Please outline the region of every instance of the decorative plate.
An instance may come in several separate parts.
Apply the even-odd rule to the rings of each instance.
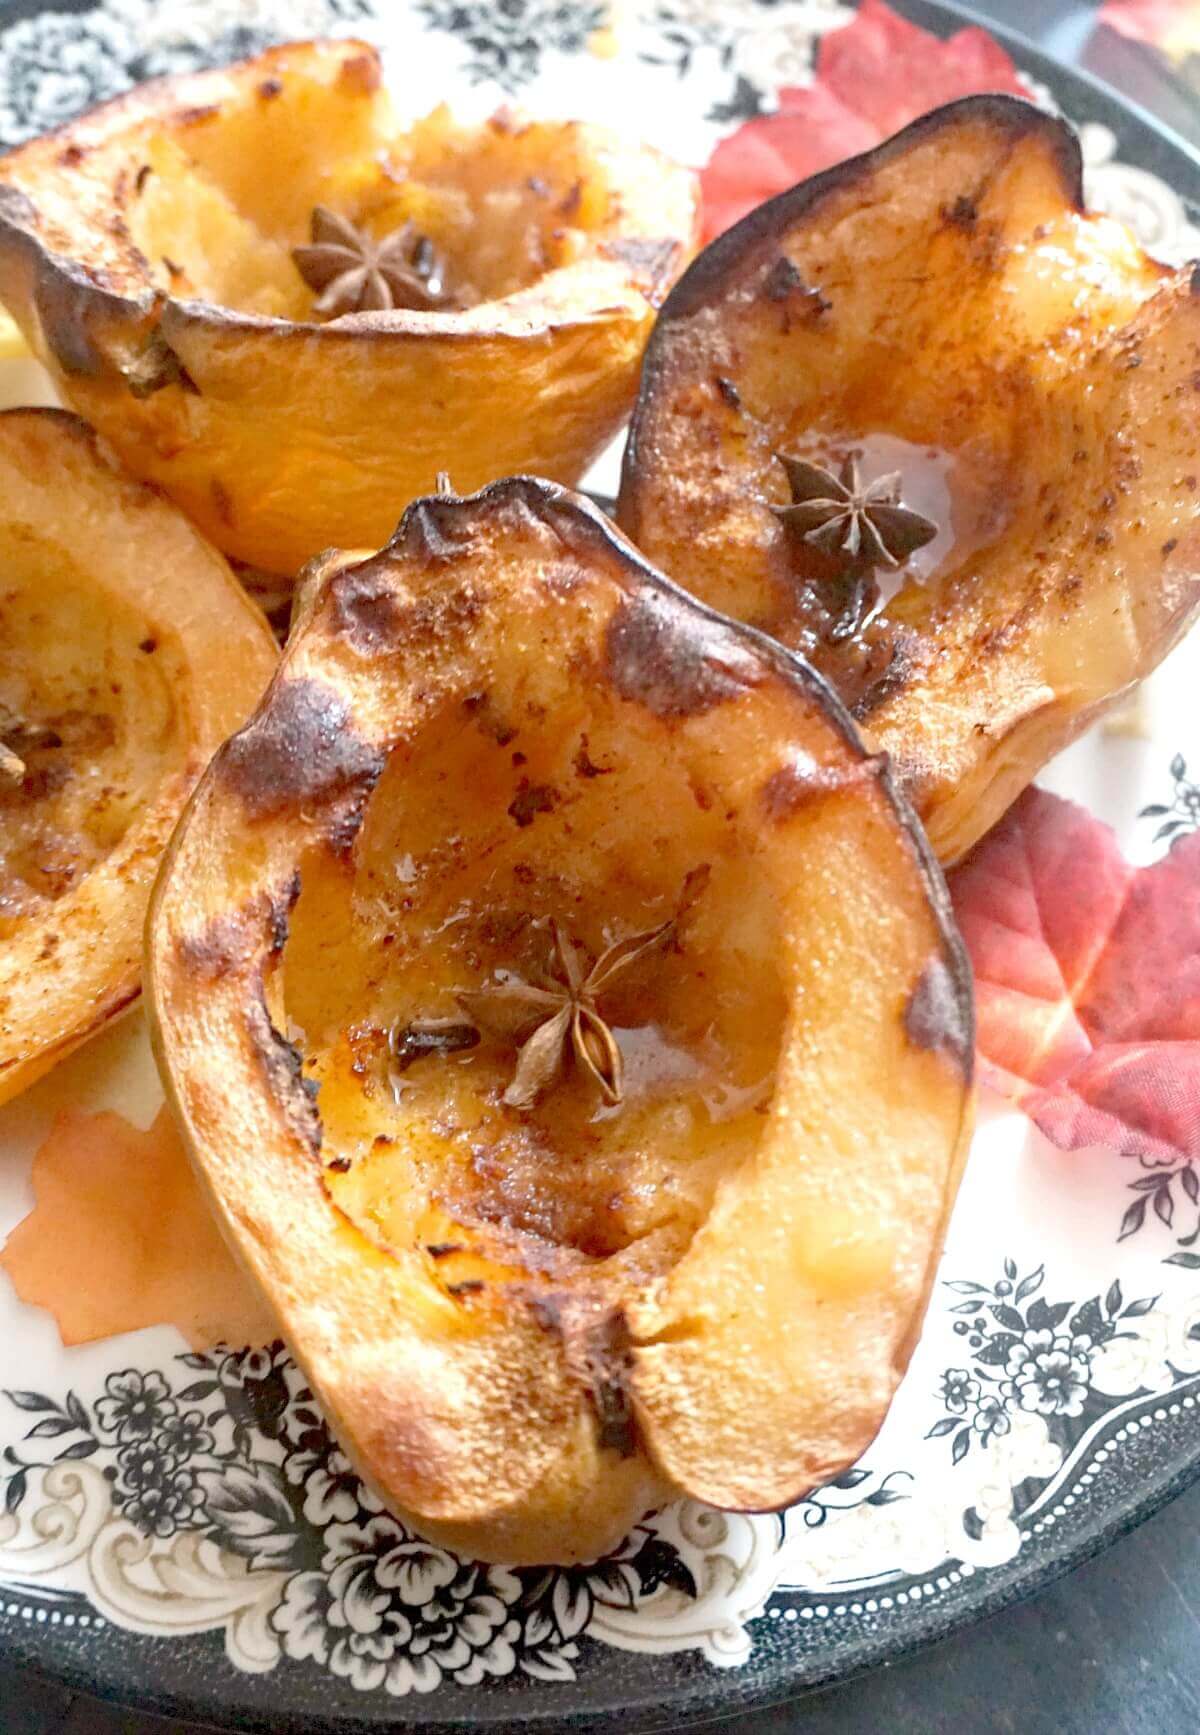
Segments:
[[[953,888],[979,973],[984,1088],[980,1124],[921,1343],[882,1434],[859,1465],[781,1517],[722,1515],[689,1502],[649,1517],[611,1558],[574,1570],[489,1569],[423,1543],[380,1509],[351,1473],[283,1346],[197,1351],[170,1325],[63,1348],[53,1319],[0,1278],[0,1634],[8,1660],[44,1667],[92,1692],[239,1728],[554,1724],[665,1727],[777,1698],[891,1658],[1028,1592],[1129,1528],[1200,1472],[1200,728],[1200,637],[1179,649],[1130,708],[1058,760]],[[54,6],[0,0],[0,145],[15,143],[150,75],[228,60],[289,36],[362,33],[385,47],[401,93],[444,94],[468,112],[515,100],[534,111],[633,122],[675,155],[702,165],[718,143],[813,80],[821,39],[852,13],[834,0],[60,0]],[[34,1153],[118,1131],[137,1187],[162,1101],[140,1018],[132,1016],[0,1113],[0,1229],[7,1233],[31,1211]],[[1008,42],[1032,94],[1081,125],[1093,203],[1123,216],[1150,249],[1175,262],[1200,252],[1190,200],[1200,200],[1200,164],[1100,86]],[[1065,910],[1095,912],[1087,972],[1069,969],[1061,932]],[[904,15],[945,38],[964,22],[944,7],[904,0]]]

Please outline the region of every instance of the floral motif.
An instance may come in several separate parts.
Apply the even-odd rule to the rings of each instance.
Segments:
[[[970,1376],[967,1370],[956,1368],[947,1370],[943,1377],[941,1394],[943,1403],[952,1414],[963,1415],[979,1396],[980,1392],[979,1382]]]
[[[343,33],[370,22],[374,16],[370,0],[174,0],[168,7],[151,0],[113,0],[113,10],[127,18],[140,46],[136,77],[160,76],[224,65],[258,52],[272,44],[301,37]]]
[[[512,1673],[520,1624],[510,1610],[520,1594],[520,1583],[511,1571],[463,1562],[442,1549],[415,1538],[387,1514],[376,1514],[359,1523],[336,1523],[327,1528],[320,1570],[293,1576],[272,1619],[289,1657],[316,1660],[364,1691],[383,1689],[394,1695],[431,1691],[446,1676],[461,1685],[475,1684],[485,1676]]]
[[[132,1368],[109,1375],[105,1387],[106,1395],[96,1404],[96,1415],[100,1428],[115,1435],[119,1442],[148,1440],[162,1421],[174,1416],[176,1407],[165,1378],[156,1369],[144,1374]]]
[[[585,47],[589,37],[605,23],[605,7],[601,0],[492,0],[418,0],[417,9],[430,28],[452,34],[462,42],[469,55],[462,69],[472,82],[493,81],[510,93],[533,80],[539,73],[545,52],[577,53]]]
[[[124,1514],[146,1535],[164,1538],[190,1526],[204,1502],[204,1496],[194,1472],[183,1468],[171,1468],[168,1460],[159,1459],[153,1466],[143,1462],[146,1479],[142,1486],[130,1491],[123,1505]]]
[[[330,1442],[324,1450],[301,1450],[291,1453],[285,1461],[285,1474],[290,1483],[303,1489],[303,1514],[306,1521],[317,1528],[336,1521],[347,1522],[354,1518],[364,1498],[373,1498],[361,1483],[344,1454]]]
[[[199,1410],[188,1410],[163,1416],[157,1431],[157,1438],[161,1446],[181,1462],[202,1455],[213,1450],[213,1436],[205,1425],[205,1418]]]
[[[1028,1333],[1010,1349],[1004,1369],[1008,1377],[1001,1389],[1023,1409],[1044,1414],[1081,1415],[1087,1393],[1088,1355],[1092,1346],[1091,1339],[1056,1336],[1047,1329]]]
[[[817,42],[825,33],[849,21],[854,9],[835,0],[780,0],[766,8],[747,8],[742,0],[661,0],[643,13],[644,34],[638,52],[644,63],[666,69],[678,78],[692,77],[700,63],[708,63],[721,77],[731,81],[728,94],[711,103],[707,118],[720,124],[751,118],[773,106],[772,93],[780,86],[807,85],[812,78]]]
[[[1183,755],[1178,753],[1171,760],[1169,771],[1174,787],[1170,802],[1149,804],[1139,809],[1139,818],[1153,818],[1160,821],[1154,834],[1154,842],[1169,840],[1173,844],[1179,837],[1200,829],[1200,786],[1188,777],[1187,765]]]
[[[990,1286],[960,1279],[946,1285],[959,1299],[951,1305],[957,1334],[965,1338],[973,1356],[973,1368],[952,1367],[944,1372],[938,1394],[946,1414],[932,1425],[926,1438],[952,1437],[952,1458],[957,1463],[975,1446],[981,1447],[1010,1433],[1016,1410],[1052,1419],[1051,1437],[1069,1446],[1086,1411],[1101,1404],[1092,1392],[1092,1363],[1101,1347],[1132,1334],[1128,1323],[1150,1314],[1158,1297],[1126,1303],[1119,1281],[1112,1284],[1103,1299],[1097,1296],[1074,1308],[1070,1302],[1046,1303],[1043,1266],[1021,1277],[1014,1261],[1006,1260],[1003,1277]]]

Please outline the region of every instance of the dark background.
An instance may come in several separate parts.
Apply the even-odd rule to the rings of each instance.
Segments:
[[[1200,1489],[1196,1487],[1101,1556],[1034,1598],[920,1654],[838,1689],[816,1693],[772,1711],[737,1718],[737,1735],[936,1735],[951,1731],[975,1735],[1168,1735],[1200,1728]],[[1106,31],[1094,31],[1095,7],[1080,0],[976,0],[975,11],[1024,34],[1061,59],[1081,64],[1147,108],[1200,149],[1200,95],[1195,87],[1144,48]],[[193,1727],[102,1706],[53,1683],[0,1668],[0,1735],[193,1735]]]

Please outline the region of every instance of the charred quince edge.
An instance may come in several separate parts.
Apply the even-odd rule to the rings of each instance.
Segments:
[[[664,361],[661,352],[673,320],[685,318],[706,306],[711,296],[723,289],[727,276],[744,266],[747,252],[759,243],[774,245],[779,233],[831,195],[870,179],[878,167],[909,153],[913,145],[968,120],[979,120],[1009,134],[1013,141],[1036,134],[1053,145],[1065,199],[1077,214],[1085,214],[1082,153],[1078,137],[1068,122],[1048,113],[1023,98],[997,93],[966,96],[923,115],[875,147],[837,163],[760,204],[705,247],[679,278],[663,304],[644,356],[642,389],[632,419],[622,467],[622,507],[630,493],[638,461],[637,443],[643,403],[657,382]],[[818,293],[798,281],[791,287],[810,294]]]

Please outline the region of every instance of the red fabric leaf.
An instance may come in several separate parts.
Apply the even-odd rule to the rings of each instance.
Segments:
[[[1200,833],[1186,838],[1150,868],[1136,869],[1123,859],[1111,829],[1071,803],[1033,787],[950,877],[955,910],[975,968],[981,1077],[1026,1110],[1047,1137],[1065,1150],[1100,1143],[1156,1163],[1200,1155]]]
[[[852,21],[821,40],[816,77],[849,108],[878,127],[881,138],[895,131],[919,115],[956,98],[981,91],[1003,91],[1027,95],[1008,54],[982,27],[961,28],[945,42],[903,19],[880,0],[864,0]]]
[[[814,83],[808,88],[785,88],[778,93],[779,112],[753,119],[719,142],[702,174],[705,237],[709,240],[764,200],[848,156],[864,151],[924,112],[963,95],[996,90],[1027,94],[1007,53],[980,27],[963,28],[945,42],[905,20],[880,0],[864,0],[853,20],[821,39]]]
[[[805,89],[786,89],[779,91],[780,112],[754,118],[717,144],[701,175],[705,239],[711,239],[768,198],[831,165],[873,147],[881,136],[878,128],[846,107],[832,92],[817,83]]]

